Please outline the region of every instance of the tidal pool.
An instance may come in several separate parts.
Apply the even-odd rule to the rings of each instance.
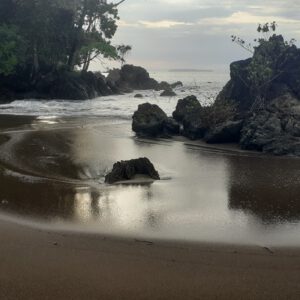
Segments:
[[[26,224],[56,229],[80,231],[148,239],[152,238],[163,239],[269,245],[300,245],[300,160],[296,158],[283,158],[268,156],[257,153],[242,152],[230,147],[224,149],[209,147],[187,141],[167,140],[137,140],[132,133],[128,121],[118,121],[102,118],[53,118],[50,123],[36,117],[25,127],[11,128],[2,133],[10,139],[4,139],[0,149],[1,172],[0,177],[0,216]],[[147,156],[154,163],[163,180],[146,185],[123,185],[111,186],[104,184],[104,175],[116,161]]]

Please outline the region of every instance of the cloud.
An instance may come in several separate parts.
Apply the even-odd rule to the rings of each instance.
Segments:
[[[143,65],[149,69],[161,64],[161,69],[166,66],[183,67],[218,65],[228,65],[231,61],[244,58],[249,53],[244,53],[242,49],[234,46],[231,42],[230,35],[234,34],[243,37],[246,41],[251,41],[258,36],[256,29],[258,23],[262,23],[276,21],[279,25],[277,33],[284,35],[287,40],[294,38],[300,41],[300,1],[294,0],[221,0],[217,1],[205,0],[129,0],[119,7],[120,18],[118,30],[114,40],[115,44],[125,43],[133,46],[130,58],[130,62]]]
[[[223,17],[215,18],[214,17],[208,18],[204,18],[199,21],[198,20],[198,24],[203,25],[230,25],[249,24],[253,24],[264,23],[267,21],[271,22],[275,20],[277,23],[282,24],[294,24],[292,25],[300,24],[300,20],[287,18],[283,17],[267,15],[256,15],[249,12],[243,11],[239,11],[234,13],[227,17]]]
[[[189,26],[194,24],[192,23],[185,22],[170,20],[150,21],[143,20],[135,22],[130,22],[122,20],[119,20],[118,22],[118,26],[121,27],[136,27],[134,28],[141,27],[151,29],[161,29],[166,28],[168,29],[173,27],[184,26]]]

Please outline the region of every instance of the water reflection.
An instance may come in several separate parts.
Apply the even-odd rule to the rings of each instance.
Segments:
[[[300,220],[300,162],[296,159],[274,158],[270,157],[266,158],[248,157],[247,159],[235,157],[230,159],[228,164],[229,174],[228,190],[229,196],[229,208],[235,210],[242,210],[248,213],[252,213],[265,224],[270,224],[286,222],[294,222]]]
[[[205,149],[175,141],[149,141],[137,140],[130,137],[130,124],[98,125],[88,123],[75,129],[31,132],[13,135],[8,144],[0,145],[2,153],[8,153],[6,162],[24,171],[22,175],[2,170],[0,174],[0,211],[53,224],[62,224],[73,229],[78,228],[90,231],[147,236],[196,240],[233,241],[248,241],[255,242],[267,239],[276,243],[285,237],[288,241],[300,241],[298,235],[300,216],[300,160],[249,155],[236,156],[230,153]],[[103,183],[103,174],[116,160],[132,158],[146,156],[152,160],[163,178],[170,178],[150,185],[118,186],[108,186]],[[41,178],[24,175],[24,174],[39,174]]]

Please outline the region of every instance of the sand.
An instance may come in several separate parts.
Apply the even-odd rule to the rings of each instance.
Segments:
[[[269,248],[262,246],[246,246],[211,243],[194,243],[170,241],[124,238],[84,233],[47,230],[37,227],[30,227],[0,216],[0,300],[21,299],[39,300],[46,299],[64,300],[89,299],[265,299],[300,299],[300,248]],[[33,186],[21,183],[11,179],[6,182],[2,177],[1,195],[15,200],[16,207],[12,206],[16,212],[29,214],[26,209],[31,210],[35,206],[39,216],[62,213],[62,206],[58,204],[59,212],[56,208],[55,195],[46,183]],[[58,167],[46,164],[44,160],[34,160],[35,157],[44,157],[24,146],[31,144],[25,143],[8,153],[7,165],[22,169],[25,174],[41,174],[45,168],[50,178],[61,179],[57,174],[72,177],[74,172],[71,164],[62,170]],[[1,117],[0,128],[10,131],[19,127],[26,130],[29,119],[21,118]],[[59,136],[54,132],[46,135],[52,157],[57,157],[55,150],[56,141]],[[29,131],[26,139],[36,138],[35,143],[39,146],[37,137],[43,137],[46,131],[33,136]],[[24,197],[33,202],[34,206],[22,207]],[[7,135],[1,135],[0,144],[7,140]],[[63,192],[56,185],[54,191]],[[133,143],[130,139],[121,143]],[[50,200],[55,207],[51,209]],[[61,183],[66,189],[67,183]],[[40,151],[44,148],[35,146]],[[86,132],[81,135],[86,138]],[[146,144],[145,152],[149,148]],[[20,148],[24,152],[17,152]]]
[[[112,238],[102,236],[73,233],[44,231],[37,228],[31,228],[1,220],[0,227],[0,299],[137,299],[299,299],[300,295],[300,249],[251,247],[213,244],[194,244],[178,242],[148,241]]]

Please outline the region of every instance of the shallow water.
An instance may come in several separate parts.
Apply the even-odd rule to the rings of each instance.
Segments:
[[[0,105],[0,114],[27,115],[47,117],[90,116],[98,116],[122,119],[131,119],[133,113],[139,104],[146,102],[158,104],[168,115],[171,115],[176,106],[178,99],[193,94],[197,96],[200,102],[204,105],[212,103],[217,95],[228,79],[229,75],[225,72],[216,71],[208,72],[185,72],[173,73],[160,71],[150,74],[159,81],[166,81],[171,82],[182,81],[184,85],[175,89],[177,97],[159,97],[161,92],[153,91],[137,91],[133,93],[118,96],[114,95],[85,101],[63,100],[41,101],[33,100],[27,100],[15,101],[12,103]],[[141,93],[145,98],[134,98],[135,93]]]
[[[134,137],[130,129],[130,121],[94,117],[76,118],[35,118],[30,125],[13,130],[8,130],[9,141],[4,140],[0,148],[0,161],[3,166],[0,181],[0,210],[2,215],[29,224],[36,224],[54,229],[74,230],[121,235],[145,239],[150,238],[176,239],[194,241],[208,241],[266,245],[300,245],[300,159],[273,157],[252,153],[200,147],[195,143],[170,140],[141,140]],[[143,156],[149,157],[160,173],[162,180],[149,185],[109,186],[103,183],[105,174],[116,160],[136,158]]]

